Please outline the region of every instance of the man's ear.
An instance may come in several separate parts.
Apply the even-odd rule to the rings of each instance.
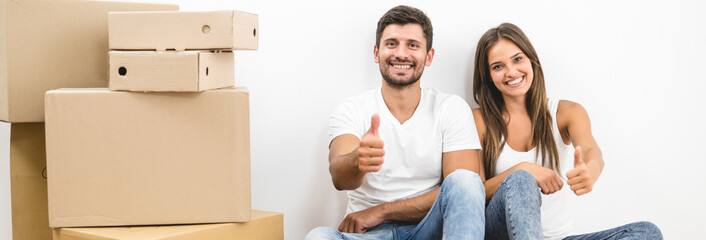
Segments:
[[[374,59],[375,63],[379,63],[379,50],[376,44],[374,47],[374,52],[373,50],[374,55]]]
[[[430,66],[432,62],[435,50],[433,49],[435,48],[432,48],[428,51],[425,63],[426,66]]]

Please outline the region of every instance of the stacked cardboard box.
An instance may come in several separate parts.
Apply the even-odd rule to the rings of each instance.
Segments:
[[[251,211],[250,187],[249,92],[245,87],[234,87],[233,49],[257,49],[257,15],[237,11],[216,11],[212,12],[137,12],[111,13],[109,19],[109,89],[59,89],[46,92],[46,115],[49,225],[54,228],[54,239],[112,239],[112,235],[120,238],[161,239],[166,236],[193,237],[200,239],[234,238],[250,232],[259,239],[282,239],[282,214]],[[184,226],[135,228],[125,226],[196,224],[229,223]],[[120,235],[126,232],[141,232],[136,235]],[[274,231],[276,235],[257,235]]]
[[[172,4],[163,4],[101,1],[83,1],[67,0],[63,1],[45,0],[28,1],[0,0],[0,122],[0,187],[0,239],[51,239],[52,233],[48,223],[46,164],[45,152],[44,95],[47,90],[63,87],[108,87],[107,75],[108,27],[108,11],[176,11],[179,6]]]
[[[241,223],[205,224],[187,225],[151,226],[125,227],[105,227],[83,228],[66,228],[54,229],[54,240],[100,240],[123,239],[148,240],[152,239],[167,240],[180,240],[184,239],[213,240],[219,239],[238,240],[256,240],[283,239],[283,214],[281,213],[252,210],[252,221]]]

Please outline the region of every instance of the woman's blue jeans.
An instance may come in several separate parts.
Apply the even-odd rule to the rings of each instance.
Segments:
[[[486,209],[486,239],[543,239],[540,208],[541,204],[541,193],[535,179],[529,172],[522,170],[517,170],[512,172],[505,178],[492,197]],[[637,222],[598,232],[565,237],[564,240],[588,240],[598,239],[602,240],[625,239],[663,239],[658,227],[649,222]]]

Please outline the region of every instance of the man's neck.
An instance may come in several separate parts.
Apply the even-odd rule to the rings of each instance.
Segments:
[[[381,90],[383,99],[387,107],[394,117],[402,124],[411,118],[420,102],[421,96],[421,90],[419,81],[418,81],[411,85],[403,87],[393,87],[383,80],[382,88]]]

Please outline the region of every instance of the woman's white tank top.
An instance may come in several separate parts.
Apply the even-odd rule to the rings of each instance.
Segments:
[[[566,172],[574,168],[574,161],[573,156],[574,150],[573,146],[564,144],[556,122],[556,116],[559,100],[549,99],[548,105],[553,121],[553,133],[556,144],[559,157],[560,170],[560,177],[565,182],[561,190],[549,195],[542,194],[541,217],[541,221],[543,233],[545,239],[562,239],[573,234],[573,217],[570,204],[574,195],[566,181]],[[497,175],[522,162],[531,162],[551,169],[549,162],[544,162],[541,155],[537,156],[536,151],[536,147],[526,152],[519,152],[514,150],[506,143],[498,158],[494,174]]]

